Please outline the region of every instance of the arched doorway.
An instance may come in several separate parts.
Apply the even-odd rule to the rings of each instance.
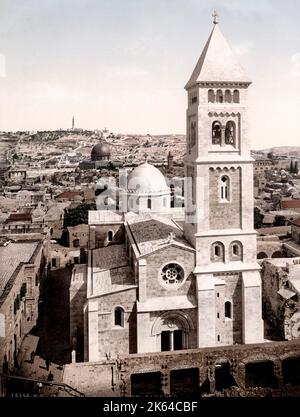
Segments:
[[[157,351],[170,351],[181,350],[190,348],[190,333],[194,330],[194,326],[192,321],[189,316],[184,314],[180,312],[166,312],[157,318],[152,328],[152,336],[156,335],[157,339]]]
[[[272,254],[272,258],[282,258],[284,257],[281,251],[276,251]]]
[[[257,256],[257,259],[263,259],[268,258],[267,254],[264,252],[259,252]]]

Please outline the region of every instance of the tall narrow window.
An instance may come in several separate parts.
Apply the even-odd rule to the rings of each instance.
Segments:
[[[231,320],[232,316],[232,313],[231,302],[227,301],[225,303],[225,318],[230,318]]]
[[[238,90],[234,90],[233,95],[233,102],[235,103],[239,103],[240,101],[240,95]]]
[[[226,90],[225,93],[225,102],[227,103],[231,103],[232,101],[231,91],[230,90]]]
[[[150,209],[151,209],[152,205],[151,199],[152,198],[148,197],[147,202],[147,208]]]
[[[229,121],[226,123],[225,132],[225,144],[235,146],[236,138],[236,127],[234,122],[233,121]]]
[[[228,202],[230,198],[229,189],[229,179],[227,176],[223,176],[221,177],[220,186],[220,200],[223,202]]]
[[[114,311],[114,325],[117,326],[124,327],[124,312],[123,308],[119,307],[116,307]]]
[[[208,91],[208,102],[210,103],[214,103],[215,101],[215,95],[213,90],[211,89],[209,90]]]
[[[113,238],[113,231],[109,230],[111,231],[108,231],[107,240],[110,242],[112,242]]]
[[[217,103],[223,103],[223,94],[222,90],[217,90],[216,97],[216,99]]]
[[[221,123],[217,121],[215,121],[212,125],[212,144],[215,145],[221,145]]]

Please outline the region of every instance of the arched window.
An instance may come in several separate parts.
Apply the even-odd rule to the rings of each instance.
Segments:
[[[225,303],[225,318],[230,318],[231,320],[232,316],[232,309],[231,302],[227,301]]]
[[[242,260],[243,254],[243,247],[240,241],[235,241],[231,243],[230,248],[230,256],[231,260],[235,261]]]
[[[235,146],[236,140],[236,127],[234,122],[233,121],[229,121],[226,123],[225,132],[225,144]]]
[[[222,176],[220,180],[220,200],[223,202],[228,202],[230,199],[230,195],[229,178],[226,176]]]
[[[210,103],[214,103],[215,101],[215,94],[213,90],[211,89],[209,90],[208,91],[208,102]]]
[[[233,95],[233,102],[235,103],[239,103],[240,101],[240,95],[238,90],[234,90]]]
[[[222,90],[217,90],[216,97],[216,99],[217,103],[223,103],[223,94]]]
[[[214,262],[224,262],[224,245],[220,242],[216,242],[212,244],[211,249],[211,261]]]
[[[73,242],[73,247],[79,247],[80,245],[80,240],[78,239],[74,239]]]
[[[151,197],[148,197],[147,202],[147,208],[150,209],[151,209],[152,206]]]
[[[114,325],[117,326],[124,327],[124,312],[123,308],[119,307],[116,307],[114,311]]]
[[[221,131],[222,133],[221,127],[221,123],[217,121],[214,121],[212,125],[212,144],[215,145],[221,145]]]
[[[110,242],[112,242],[113,238],[113,231],[109,230],[107,236],[107,240]]]
[[[232,97],[231,92],[230,90],[226,90],[225,93],[225,102],[227,103],[231,103],[232,101]]]

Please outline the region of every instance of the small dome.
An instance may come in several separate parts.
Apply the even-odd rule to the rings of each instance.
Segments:
[[[146,162],[141,165],[137,167],[128,175],[127,188],[129,192],[140,194],[149,194],[163,192],[170,192],[163,174],[158,169],[149,163]]]
[[[106,142],[100,142],[93,147],[91,153],[91,159],[92,161],[96,161],[110,158],[110,147],[108,143]]]

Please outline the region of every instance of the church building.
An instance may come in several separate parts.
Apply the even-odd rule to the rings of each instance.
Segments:
[[[239,344],[258,343],[264,342],[263,329],[260,267],[256,261],[256,235],[253,224],[253,160],[250,155],[250,146],[248,128],[248,89],[251,84],[219,28],[218,19],[214,16],[213,29],[193,72],[185,88],[188,96],[187,121],[185,208],[185,221],[179,221],[167,215],[154,213],[150,206],[143,212],[112,213],[99,211],[89,212],[89,253],[87,265],[75,265],[70,292],[71,312],[71,337],[82,333],[84,340],[84,361],[96,361],[119,354],[167,351]],[[160,205],[168,204],[168,190],[158,174],[146,164],[140,168],[139,174],[148,176],[141,182],[140,199],[145,204],[155,204],[143,199],[145,194],[153,191]],[[155,190],[146,188],[153,177]],[[135,177],[130,176],[131,185],[136,190]]]

